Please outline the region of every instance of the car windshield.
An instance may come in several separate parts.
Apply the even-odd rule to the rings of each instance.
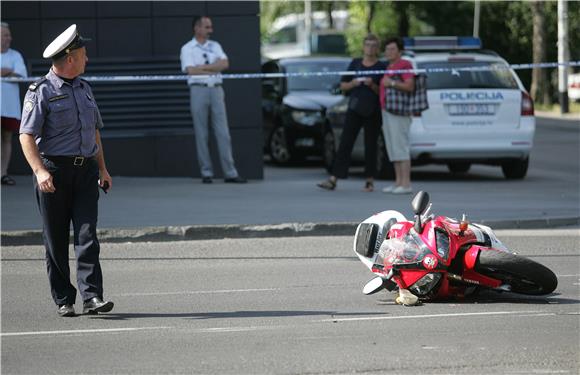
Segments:
[[[338,84],[340,81],[340,75],[330,74],[328,75],[322,75],[318,76],[314,75],[304,76],[288,77],[287,81],[288,87],[288,91],[328,91]],[[345,71],[348,65],[348,61],[305,61],[303,62],[294,62],[286,65],[287,73],[334,72],[338,72]]]
[[[483,61],[459,62],[452,61],[450,62],[427,62],[418,64],[418,68],[423,69],[446,69],[440,72],[435,71],[427,72],[427,89],[484,89],[488,88],[499,89],[517,89],[518,85],[511,72],[505,63],[495,62]],[[475,70],[471,71],[465,70],[452,70],[459,68],[473,68],[482,69],[491,69],[489,70]]]
[[[381,263],[388,267],[394,264],[404,264],[421,262],[425,256],[431,252],[422,242],[420,239],[408,233],[403,239],[393,238],[385,240],[381,245],[377,259],[377,263]]]

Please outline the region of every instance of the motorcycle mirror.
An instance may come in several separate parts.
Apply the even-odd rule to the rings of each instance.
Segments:
[[[374,294],[375,293],[385,288],[386,284],[384,279],[380,277],[375,277],[366,284],[363,289],[363,294],[368,295]]]
[[[416,215],[421,215],[426,209],[427,208],[430,201],[430,198],[428,193],[423,191],[419,191],[415,196],[412,201],[411,204],[413,211]]]

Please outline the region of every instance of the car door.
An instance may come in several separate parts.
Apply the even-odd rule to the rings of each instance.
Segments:
[[[262,79],[262,117],[263,127],[264,147],[268,144],[269,135],[276,124],[276,118],[279,112],[283,94],[283,78],[275,78],[267,77]],[[281,73],[281,67],[278,61],[270,61],[262,65],[261,73]]]

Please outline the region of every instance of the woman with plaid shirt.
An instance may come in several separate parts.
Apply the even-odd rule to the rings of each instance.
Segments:
[[[389,159],[393,162],[396,176],[394,185],[384,188],[382,192],[396,194],[408,194],[412,193],[410,174],[411,167],[409,133],[412,115],[409,111],[409,103],[411,95],[415,89],[415,78],[413,72],[404,72],[396,73],[387,72],[380,83],[380,96],[383,124],[383,132]],[[389,63],[387,71],[401,70],[413,70],[412,63],[401,58],[403,47],[402,38],[395,37],[385,40],[385,56]]]

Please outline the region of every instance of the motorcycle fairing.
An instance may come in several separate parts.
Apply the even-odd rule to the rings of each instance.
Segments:
[[[378,253],[379,248],[393,224],[401,222],[406,222],[407,219],[400,212],[392,210],[388,210],[386,211],[380,212],[368,218],[358,225],[354,238],[353,247],[355,253],[366,267],[372,270]],[[378,225],[378,231],[377,233],[373,251],[367,253],[373,254],[369,257],[365,256],[357,252],[357,241],[362,234],[361,224],[374,224]]]

